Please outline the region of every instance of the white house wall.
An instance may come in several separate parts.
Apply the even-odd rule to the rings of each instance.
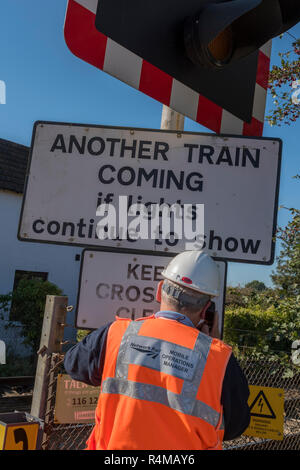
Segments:
[[[80,265],[80,261],[75,261],[75,254],[81,254],[82,249],[71,247],[47,244],[43,244],[27,242],[22,242],[17,239],[17,233],[22,200],[22,195],[9,191],[0,190],[0,294],[6,294],[12,291],[14,282],[15,271],[18,270],[48,272],[48,280],[56,285],[63,290],[63,294],[68,297],[68,304],[75,307],[76,303],[78,284]],[[8,330],[4,329],[5,322],[0,320],[0,339],[4,340],[7,344],[13,346],[14,350],[21,354],[26,354],[26,348],[23,347],[20,340],[16,341],[16,332],[15,328]],[[74,328],[65,328],[65,339],[74,339]],[[67,323],[73,325],[74,323],[74,311],[68,314]]]

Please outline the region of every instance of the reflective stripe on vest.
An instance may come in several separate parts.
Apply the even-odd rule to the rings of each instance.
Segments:
[[[140,400],[144,400],[161,404],[188,415],[200,418],[216,428],[220,419],[220,414],[215,410],[203,402],[196,399],[197,394],[212,341],[210,337],[199,332],[193,350],[181,346],[177,344],[151,337],[139,336],[138,332],[142,325],[142,321],[131,321],[124,333],[119,350],[114,378],[107,378],[102,384],[102,393],[123,395]],[[127,380],[129,364],[136,364],[170,374],[184,380],[180,394],[172,392],[163,387]]]

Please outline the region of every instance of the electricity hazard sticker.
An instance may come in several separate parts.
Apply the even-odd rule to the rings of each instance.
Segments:
[[[283,440],[284,408],[284,390],[279,388],[264,387],[249,385],[250,395],[249,394],[248,405],[249,405],[251,418],[249,426],[244,433],[244,435],[261,437],[262,438],[277,440]]]

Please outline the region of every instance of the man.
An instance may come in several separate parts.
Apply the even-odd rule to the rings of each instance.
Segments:
[[[88,442],[88,449],[111,450],[148,450],[213,450],[222,449],[222,441],[232,439],[240,435],[249,424],[250,416],[247,403],[249,392],[246,379],[233,355],[230,347],[218,339],[219,335],[216,315],[210,333],[205,320],[205,314],[211,303],[211,299],[219,294],[219,274],[217,264],[207,255],[200,251],[188,251],[175,256],[162,274],[165,279],[158,284],[157,299],[160,303],[160,311],[154,315],[136,320],[119,319],[93,332],[65,354],[65,369],[72,378],[101,388],[96,413],[96,423]]]

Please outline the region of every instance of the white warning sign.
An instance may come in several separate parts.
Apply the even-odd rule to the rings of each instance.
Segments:
[[[170,261],[170,257],[102,251],[83,250],[76,316],[76,324],[77,328],[95,329],[107,323],[115,320],[115,316],[133,319],[154,314],[159,311],[160,304],[156,301],[156,291],[158,284],[163,278],[161,273]],[[220,295],[213,299],[215,303],[215,310],[219,316],[219,329],[221,333],[223,326],[224,303],[226,284],[227,263],[222,261],[217,261],[220,277]]]
[[[168,253],[175,254],[190,249],[202,249],[215,258],[235,261],[272,264],[274,256],[274,237],[276,224],[281,153],[281,143],[279,139],[257,138],[147,129],[137,129],[44,122],[37,122],[34,128],[30,160],[18,235],[21,240],[99,248],[126,249],[147,251],[153,254]],[[139,212],[141,207],[150,219],[150,228],[146,235],[141,228],[143,218]],[[169,231],[164,227],[166,220],[170,220]],[[173,210],[167,218],[164,211]]]

